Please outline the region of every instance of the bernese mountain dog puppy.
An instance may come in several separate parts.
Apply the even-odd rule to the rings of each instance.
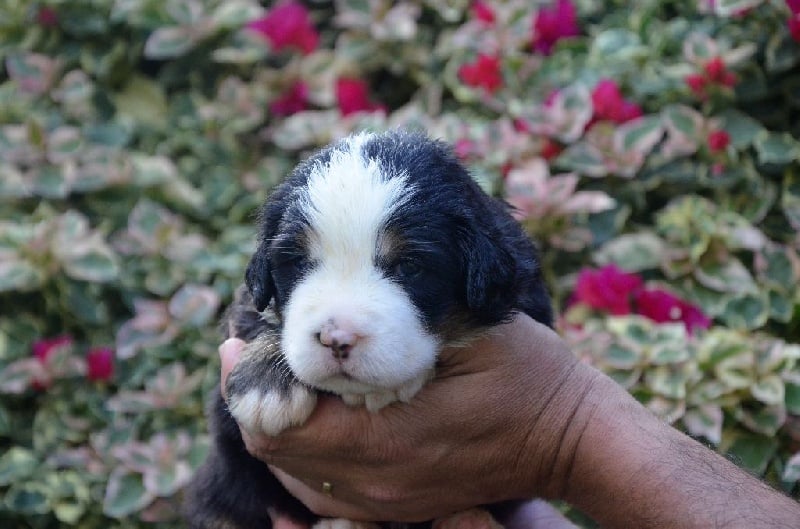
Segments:
[[[483,192],[445,144],[418,133],[395,131],[377,134],[366,133],[350,136],[319,151],[300,164],[271,195],[261,210],[259,242],[245,275],[245,282],[227,314],[227,334],[249,342],[226,384],[227,403],[216,390],[208,417],[214,441],[207,459],[186,491],[185,516],[192,529],[250,529],[271,527],[269,510],[311,525],[320,520],[282,487],[266,465],[247,453],[238,428],[275,435],[306,420],[315,407],[317,391],[338,394],[346,403],[376,411],[397,401],[408,401],[434,374],[438,351],[446,345],[462,344],[521,310],[542,323],[552,325],[551,301],[542,279],[536,248],[504,204]]]

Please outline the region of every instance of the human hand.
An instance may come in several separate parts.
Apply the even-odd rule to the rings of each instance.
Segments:
[[[576,411],[592,380],[591,373],[580,364],[553,331],[520,314],[513,321],[467,347],[443,350],[436,376],[410,403],[392,405],[376,413],[344,405],[337,397],[320,397],[317,408],[306,424],[273,437],[243,433],[249,452],[268,463],[290,492],[318,514],[351,519],[413,521],[431,519],[482,504],[504,500],[538,496],[561,497],[577,439],[581,421]],[[221,347],[223,381],[235,364],[239,341],[229,341]],[[322,483],[333,485],[329,495],[322,491]]]

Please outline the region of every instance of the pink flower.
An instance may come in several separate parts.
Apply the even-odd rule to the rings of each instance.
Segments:
[[[278,116],[288,116],[307,109],[308,105],[307,97],[308,89],[305,83],[298,81],[293,84],[285,93],[270,103],[269,109],[272,114]]]
[[[472,16],[476,19],[481,21],[489,25],[493,25],[495,21],[495,14],[491,7],[485,2],[481,0],[476,0],[471,7]]]
[[[533,46],[536,51],[546,55],[551,53],[554,46],[560,39],[580,35],[580,29],[577,24],[576,10],[571,0],[557,0],[552,8],[543,8],[538,11],[533,22]]]
[[[549,138],[544,138],[541,149],[540,156],[546,160],[549,161],[555,158],[560,155],[564,148],[561,144]]]
[[[724,150],[729,145],[731,140],[730,135],[726,131],[722,130],[716,130],[709,133],[707,140],[709,148],[712,152],[718,152]]]
[[[338,106],[343,116],[364,111],[371,112],[383,109],[383,107],[370,101],[368,84],[364,80],[355,78],[339,78],[336,82],[335,92]]]
[[[631,296],[642,287],[642,280],[638,275],[625,272],[612,264],[599,269],[583,269],[579,274],[576,285],[575,300],[583,303],[594,309],[607,311],[614,315],[622,315],[631,313]]]
[[[686,328],[690,333],[697,328],[707,329],[712,321],[696,306],[681,299],[666,291],[658,289],[642,289],[635,294],[635,306],[638,313],[658,323],[675,322],[683,322]]]
[[[61,348],[71,346],[73,343],[73,338],[67,335],[63,335],[58,337],[36,341],[32,346],[32,353],[42,364],[46,364],[53,353],[57,351]]]
[[[594,111],[593,121],[598,121],[605,120],[620,124],[642,116],[643,114],[641,108],[633,102],[627,101],[623,98],[622,92],[616,82],[610,79],[602,79],[597,84],[593,90],[591,95]]]
[[[502,86],[503,80],[500,68],[500,58],[496,56],[491,56],[483,54],[479,54],[474,62],[465,64],[460,67],[458,71],[459,78],[467,85],[475,87],[482,87],[487,93],[493,93]]]
[[[246,27],[258,33],[264,38],[269,41],[276,51],[289,47],[296,47],[306,54],[310,53],[317,47],[319,40],[319,35],[313,26],[308,10],[300,3],[290,0],[274,7],[263,17],[247,23]]]
[[[786,0],[786,3],[792,13],[792,14],[796,15],[800,14],[800,0]]]
[[[89,380],[96,381],[108,381],[113,377],[114,371],[114,352],[111,348],[105,347],[97,347],[89,350],[86,355],[87,371],[86,375]]]

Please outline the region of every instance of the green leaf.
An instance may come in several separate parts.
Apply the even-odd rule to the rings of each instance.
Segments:
[[[766,56],[766,68],[767,72],[774,73],[784,72],[789,70],[796,66],[800,60],[800,49],[795,41],[787,31],[779,31],[772,35],[767,44],[765,58]]]
[[[64,270],[70,277],[81,280],[96,282],[107,282],[117,278],[119,271],[116,255],[104,244],[95,238],[94,243],[84,247],[80,253],[70,256],[63,262]]]
[[[800,157],[800,144],[790,134],[786,133],[781,134],[772,132],[763,132],[755,138],[755,146],[759,162],[765,164],[773,164],[784,165],[796,160]]]
[[[764,131],[764,127],[756,120],[738,110],[732,108],[728,108],[719,115],[722,120],[721,129],[726,131],[731,136],[731,144],[738,150],[743,149],[751,145],[759,135],[763,135]]]
[[[636,366],[640,360],[640,353],[632,348],[627,348],[617,344],[611,344],[604,352],[602,359],[607,365],[617,369],[630,369]]]
[[[142,509],[151,503],[156,497],[144,487],[142,475],[133,473],[119,467],[113,470],[109,478],[103,503],[103,513],[112,518],[123,518]]]
[[[144,54],[146,58],[158,60],[163,59],[169,59],[181,56],[187,52],[195,46],[196,42],[193,36],[191,27],[163,27],[157,29],[150,35],[145,43]]]
[[[604,265],[612,263],[622,266],[626,270],[634,272],[649,269],[657,269],[665,258],[666,244],[661,238],[650,232],[642,232],[631,234],[623,234],[611,240],[594,254],[598,264]]]
[[[682,419],[688,433],[696,437],[702,436],[715,445],[718,445],[721,441],[722,436],[723,414],[721,407],[715,404],[704,404],[686,411]]]
[[[699,283],[710,289],[722,292],[728,292],[736,294],[742,294],[746,293],[753,294],[758,293],[758,289],[754,280],[746,267],[737,259],[731,257],[725,263],[714,262],[710,262],[706,264],[701,264],[695,271],[695,276]]]
[[[40,483],[23,482],[14,484],[8,491],[5,496],[5,504],[11,511],[25,515],[46,514],[49,510],[49,504],[46,487]]]
[[[169,308],[170,314],[189,325],[200,326],[209,322],[215,315],[220,303],[219,295],[211,288],[199,285],[185,285],[170,299]]]
[[[735,16],[740,14],[745,11],[749,10],[758,6],[764,0],[717,0],[714,4],[714,12],[719,15],[726,16]]]
[[[650,355],[650,360],[653,365],[665,365],[681,363],[689,359],[689,351],[686,343],[665,343],[655,345],[651,348]]]
[[[792,227],[796,230],[800,230],[800,175],[797,170],[793,168],[785,177],[783,181],[783,188],[781,196],[781,206],[784,213]]]
[[[721,317],[728,325],[736,329],[749,330],[757,329],[765,324],[769,315],[769,305],[768,300],[764,296],[756,294],[746,294],[732,298],[727,304]]]
[[[789,482],[794,482],[800,480],[800,453],[796,453],[787,461],[785,465],[781,480]]]
[[[169,112],[167,101],[162,86],[142,76],[133,76],[122,91],[113,96],[113,99],[119,114],[143,124],[159,129],[165,129]]]
[[[15,482],[23,480],[33,474],[37,469],[39,462],[37,458],[32,451],[17,446],[13,446],[0,457],[0,486],[6,486]]]
[[[670,399],[684,399],[686,396],[686,375],[681,371],[670,366],[660,366],[648,370],[645,374],[645,384],[655,393]]]
[[[558,167],[592,177],[601,177],[607,175],[607,170],[605,166],[603,157],[594,147],[582,141],[569,146],[557,159],[555,163]]]
[[[767,405],[774,405],[784,403],[785,393],[784,384],[781,378],[777,375],[769,375],[755,382],[750,388],[751,393],[754,398]]]
[[[788,412],[795,415],[800,415],[800,384],[788,382],[785,385],[785,404]]]
[[[659,116],[645,116],[621,125],[614,135],[619,137],[619,144],[624,152],[634,151],[645,155],[650,153],[658,141],[662,138],[664,131],[662,124],[662,118]]]
[[[0,292],[13,291],[31,291],[40,287],[44,280],[44,275],[41,270],[32,264],[26,261],[17,259],[5,259],[0,262]]]
[[[741,466],[749,470],[757,475],[762,475],[766,468],[770,460],[774,455],[778,447],[778,441],[768,437],[757,435],[744,434],[736,438],[727,453],[733,457],[734,461]]]

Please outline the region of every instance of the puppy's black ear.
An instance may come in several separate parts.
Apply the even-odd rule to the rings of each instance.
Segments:
[[[516,263],[511,251],[502,245],[502,240],[494,240],[486,234],[476,230],[464,249],[466,277],[466,300],[468,309],[474,314],[480,323],[486,325],[493,325],[501,322],[509,316],[513,308],[515,297],[514,289],[516,273]]]
[[[251,259],[245,274],[245,283],[252,296],[255,307],[260,312],[265,310],[274,295],[275,288],[271,272],[271,265],[268,257],[266,248],[261,244]]]

